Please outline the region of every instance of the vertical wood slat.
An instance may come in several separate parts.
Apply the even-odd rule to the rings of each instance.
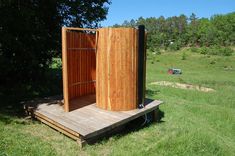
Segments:
[[[96,69],[96,58],[95,51],[91,49],[97,48],[95,46],[96,36],[93,34],[89,34],[81,32],[76,31],[72,31],[68,28],[62,28],[62,55],[63,77],[63,84],[64,104],[64,108],[66,112],[70,111],[70,100],[77,98],[81,96],[90,94],[95,93],[95,82],[91,83],[81,83],[84,82],[91,81],[95,80],[95,76],[93,76]],[[72,85],[78,83],[81,82],[80,84]]]
[[[63,83],[65,107],[65,111],[69,111],[69,101],[77,97],[97,92],[96,96],[98,107],[105,109],[117,111],[122,110],[130,110],[136,108],[138,99],[138,76],[137,78],[138,72],[137,68],[138,62],[138,57],[137,53],[138,49],[138,30],[130,28],[103,28],[99,29],[96,35],[83,33],[64,28],[64,32],[62,28],[62,37],[63,45],[62,43],[63,77]],[[76,85],[71,85],[74,83],[87,81],[96,79],[96,83],[91,83]],[[97,53],[96,53],[90,49],[97,49]],[[78,48],[85,48],[79,50]]]
[[[137,68],[138,54],[137,56],[138,49],[137,45],[138,39],[138,30],[133,28],[102,28],[98,30],[99,35],[97,53],[97,62],[96,89],[96,102],[98,107],[109,110],[116,111],[121,111],[135,109],[137,106],[137,72],[138,74]]]
[[[62,71],[63,75],[63,88],[64,104],[64,108],[65,112],[68,112],[69,110],[69,98],[68,81],[68,74],[67,53],[67,35],[66,30],[67,32],[66,28],[63,27],[62,30],[62,63],[63,73]]]

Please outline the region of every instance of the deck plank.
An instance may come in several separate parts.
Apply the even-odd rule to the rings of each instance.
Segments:
[[[84,124],[80,122],[78,123],[71,118],[69,118],[65,116],[52,114],[42,110],[38,111],[36,111],[37,114],[35,115],[40,114],[51,120],[55,123],[57,123],[64,126],[65,127],[74,131],[82,135],[82,136],[85,135],[89,134],[89,133],[94,131],[96,129],[92,129],[86,125],[84,125]]]
[[[46,102],[41,101],[35,105],[34,114],[40,119],[44,121],[44,123],[54,128],[57,126],[56,130],[60,130],[64,132],[64,134],[78,134],[84,138],[89,138],[94,137],[105,132],[122,125],[136,118],[154,110],[162,103],[162,101],[154,100],[147,102],[145,107],[141,109],[137,109],[129,111],[121,111],[117,112],[105,110],[98,108],[95,103],[88,105],[70,112],[64,112],[63,107],[57,98],[57,102],[51,102],[47,100]]]

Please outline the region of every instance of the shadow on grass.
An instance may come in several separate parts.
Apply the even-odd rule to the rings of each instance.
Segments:
[[[87,140],[88,144],[91,145],[102,142],[107,142],[111,137],[115,137],[113,138],[117,139],[121,138],[131,133],[137,132],[143,129],[152,125],[153,124],[160,124],[166,122],[162,120],[164,117],[164,112],[159,109],[159,108],[157,109],[158,113],[157,117],[154,118],[153,112],[148,113],[145,115],[137,118],[129,122],[121,127],[116,128],[109,131],[102,135],[101,135],[97,138],[92,138]]]
[[[17,119],[11,116],[7,116],[2,114],[0,114],[0,121],[3,125],[14,124],[28,125],[32,123],[30,119],[30,121],[28,120],[23,120]]]
[[[0,86],[0,97],[1,101],[0,108],[0,115],[10,117],[22,117],[26,114],[24,113],[23,104],[25,104],[21,101],[29,101],[38,98],[47,97],[55,95],[58,95],[62,93],[62,77],[61,70],[60,68],[54,69],[49,68],[44,74],[39,74],[37,80],[31,80],[23,82],[15,82],[9,83],[9,82]],[[11,122],[9,121],[11,120],[5,118],[6,119],[2,119],[7,123]]]
[[[22,83],[11,84],[11,86],[6,85],[0,87],[0,96],[1,100],[0,111],[0,121],[4,124],[13,124],[11,123],[20,124],[29,124],[31,123],[24,120],[17,120],[20,118],[24,117],[25,115],[23,108],[24,101],[35,101],[34,99],[42,98],[44,100],[46,99],[41,97],[49,97],[55,95],[61,95],[62,91],[62,82],[61,69],[49,69],[46,74],[37,81],[31,81],[27,83],[22,84]],[[119,138],[124,136],[130,133],[138,131],[152,124],[153,122],[153,113],[148,113],[148,114],[138,118],[130,122],[122,127],[117,128],[106,134],[102,136],[102,135],[95,141],[91,141],[92,144],[104,140],[108,140],[112,136]],[[159,93],[159,90],[152,90],[148,89],[146,92],[147,96],[153,96]],[[159,118],[154,120],[159,123],[161,123],[165,113],[159,110]],[[50,100],[52,99],[47,99]]]
[[[151,97],[152,97],[160,93],[160,90],[155,90],[147,89],[146,92],[146,96]]]

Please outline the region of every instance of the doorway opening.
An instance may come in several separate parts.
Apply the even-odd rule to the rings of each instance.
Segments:
[[[63,76],[64,108],[66,112],[72,111],[96,102],[96,97],[95,92],[96,94],[96,29],[70,28],[62,28],[62,60]]]

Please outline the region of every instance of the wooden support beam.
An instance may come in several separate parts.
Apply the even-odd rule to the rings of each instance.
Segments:
[[[160,115],[159,111],[160,113],[159,106],[156,106],[158,107],[154,110],[153,111],[153,121],[155,122],[159,122],[160,120]]]
[[[88,144],[87,141],[82,138],[78,138],[80,139],[77,139],[78,146],[81,148],[82,148]]]
[[[79,97],[82,95],[86,95],[88,94],[95,93],[95,86],[94,82],[87,82],[95,80],[95,74],[96,70],[95,65],[96,60],[95,57],[96,47],[95,38],[95,34],[86,31],[95,31],[95,29],[73,28],[62,27],[62,57],[63,79],[63,84],[64,106],[64,111],[67,112],[71,111],[73,107],[72,108],[71,99]],[[80,32],[76,31],[69,31],[72,30],[81,30]]]
[[[40,116],[36,116],[37,119],[43,123],[49,126],[50,127],[51,127],[56,130],[69,137],[73,139],[73,140],[77,140],[80,138],[76,136],[75,136],[68,132],[60,128],[59,128],[55,125],[51,123],[46,120],[43,120],[45,119],[38,117]]]
[[[63,111],[62,107],[61,102],[62,97],[58,96],[47,98],[39,99],[25,104],[24,108],[27,114],[32,116],[36,118],[47,125],[60,132],[77,141],[77,142],[80,147],[84,147],[88,143],[92,143],[97,139],[101,138],[107,134],[113,134],[114,131],[122,128],[127,123],[143,115],[154,111],[155,115],[155,120],[159,121],[162,118],[157,118],[163,114],[160,110],[158,112],[158,106],[163,102],[155,100],[146,99],[146,105],[144,108],[127,111],[122,111],[116,112],[103,110],[96,107],[95,103],[92,102],[93,98],[95,98],[95,95],[87,95],[82,97],[79,97],[76,103],[78,103],[85,106],[68,113]]]
[[[64,29],[71,30],[85,31],[97,31],[97,29],[81,28],[69,27],[63,27]]]
[[[63,88],[64,104],[64,108],[65,112],[69,112],[69,99],[68,82],[68,75],[67,58],[67,42],[66,38],[67,28],[63,27],[62,30],[62,62],[63,74],[62,72],[63,76]]]
[[[36,112],[34,112],[35,116],[35,118],[49,126],[66,135],[75,140],[79,139],[81,136],[80,137],[79,133],[76,132],[71,130],[72,129],[67,128],[64,126],[56,122],[41,114]]]
[[[93,51],[97,50],[94,48],[68,48],[68,50],[95,50]]]
[[[72,87],[78,85],[86,84],[91,83],[95,83],[96,81],[97,80],[93,80],[91,81],[77,82],[72,84],[68,87]]]

